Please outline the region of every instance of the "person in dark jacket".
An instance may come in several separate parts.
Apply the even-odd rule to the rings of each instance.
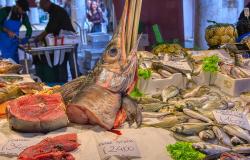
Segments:
[[[2,55],[3,58],[9,58],[13,59],[16,63],[19,63],[18,50],[18,45],[27,43],[32,34],[32,28],[28,17],[26,13],[29,9],[29,4],[27,0],[17,0],[15,6],[11,7],[5,7],[1,9],[0,10],[0,48]],[[20,39],[19,35],[19,31],[22,25],[24,25],[27,29],[25,38],[21,39]]]
[[[238,19],[237,26],[238,37],[239,36],[237,39],[237,42],[239,42],[245,37],[250,36],[250,21],[249,19],[250,17],[246,17],[244,11],[245,10],[243,10],[240,15]],[[244,7],[247,8],[250,10],[250,2]]]
[[[101,24],[103,20],[102,10],[98,7],[98,5],[96,1],[92,1],[90,9],[88,13],[87,12],[87,17],[89,21],[93,23],[93,26],[91,31],[92,33],[95,32],[101,32],[102,26]]]
[[[75,31],[71,22],[71,20],[68,14],[65,10],[65,9],[53,3],[49,0],[40,0],[40,6],[44,11],[49,13],[49,21],[46,27],[44,32],[43,32],[35,38],[35,42],[43,41],[48,34],[52,34],[56,36],[59,35],[60,31],[62,30],[75,32]],[[52,73],[55,77],[56,78],[48,81],[54,81],[58,82],[63,83],[67,82],[68,78],[67,69],[67,60],[71,58],[69,57],[72,56],[73,58],[73,54],[68,53],[67,52],[63,62],[63,63],[57,66],[54,66],[55,70]],[[40,69],[41,68],[39,64],[37,63],[36,67],[36,71],[39,77],[43,80],[43,79],[47,79],[46,74],[46,70]],[[42,61],[46,61],[46,59],[44,55]],[[74,72],[73,72],[73,79],[75,76]],[[71,69],[71,73],[73,71],[75,70]],[[38,57],[35,58],[38,59]],[[72,66],[74,65],[69,65]],[[40,77],[42,76],[43,78]]]

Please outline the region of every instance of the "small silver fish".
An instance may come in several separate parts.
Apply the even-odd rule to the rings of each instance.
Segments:
[[[223,144],[231,147],[232,145],[230,138],[223,130],[223,129],[220,128],[216,126],[213,126],[212,129],[216,136],[219,141]]]
[[[185,94],[183,97],[184,98],[196,97],[200,97],[200,96],[204,95],[210,91],[209,87],[207,86],[199,86],[197,87],[190,92]]]
[[[190,116],[190,117],[198,119],[208,123],[213,123],[213,121],[201,114],[192,110],[185,108],[184,107],[183,111],[186,115]]]
[[[171,77],[172,75],[173,74],[165,70],[161,69],[159,69],[158,72],[162,77],[167,78]]]
[[[203,142],[197,142],[199,143],[194,143],[192,146],[199,151],[208,155],[213,155],[222,153],[231,151],[231,149],[223,146],[211,144]]]
[[[212,125],[208,123],[181,123],[183,124],[178,124],[171,128],[171,131],[182,134],[193,135],[198,133],[201,132],[201,131],[206,129],[210,126]]]
[[[151,79],[162,79],[163,78],[160,74],[153,72],[151,76]]]
[[[157,112],[165,106],[167,106],[167,104],[157,103],[153,103],[149,104],[139,104],[139,105],[143,110],[145,112]]]
[[[188,123],[203,123],[203,121],[197,119],[191,118],[188,120]]]
[[[231,138],[231,143],[236,146],[236,145],[240,145],[245,144],[245,142],[239,138],[235,136]]]
[[[161,121],[163,122],[160,122],[152,124],[143,124],[143,126],[148,127],[152,127],[159,128],[168,129],[176,125],[177,124],[182,123],[187,121],[188,120],[184,117],[170,116],[172,117],[166,117]]]
[[[156,103],[160,103],[162,102],[158,99],[149,97],[141,97],[137,99],[138,103],[141,104],[147,104]]]
[[[143,119],[144,118],[161,118],[166,116],[170,114],[168,113],[164,113],[150,112],[142,112]]]
[[[173,133],[173,137],[178,140],[181,141],[189,142],[194,143],[201,142],[202,141],[200,137],[198,136],[186,136],[181,134],[175,133]]]
[[[223,128],[225,132],[227,132],[229,135],[238,137],[243,139],[250,143],[250,136],[248,132],[248,131],[245,130],[235,125],[225,125]]]
[[[203,131],[202,131],[199,133],[199,137],[203,140],[208,140],[216,138],[215,137],[215,135],[213,131],[211,130],[205,130]]]
[[[163,102],[166,102],[169,101],[167,100],[176,96],[180,93],[178,88],[174,86],[169,86],[171,87],[168,87],[164,89],[163,90],[161,95],[163,100]]]
[[[237,153],[244,154],[249,154],[250,152],[250,144],[244,144],[242,145],[236,146],[232,148],[233,151]]]

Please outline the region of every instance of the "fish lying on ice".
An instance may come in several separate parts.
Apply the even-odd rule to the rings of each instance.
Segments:
[[[218,145],[211,144],[203,142],[197,142],[199,143],[194,143],[192,146],[199,151],[208,155],[213,155],[222,153],[231,151],[231,149],[230,148]]]

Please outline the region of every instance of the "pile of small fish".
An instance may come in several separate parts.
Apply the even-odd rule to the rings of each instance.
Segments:
[[[184,54],[174,55],[167,55],[167,54],[155,56],[154,54],[146,51],[141,51],[137,53],[140,63],[140,68],[144,69],[148,69],[152,71],[151,79],[163,79],[171,77],[173,74],[177,73],[181,73],[185,75],[187,74],[191,74],[193,72],[192,65],[193,65],[188,58]],[[177,61],[179,65],[176,65]],[[182,66],[184,67],[180,67],[180,65]]]
[[[221,125],[216,122],[212,112],[214,110],[230,110],[242,112],[248,112],[242,100],[237,99],[233,99],[224,95],[217,90],[207,86],[198,86],[191,90],[181,90],[174,86],[171,86],[164,89],[161,94],[138,98],[137,100],[139,104],[143,109],[144,113],[143,112],[144,117],[143,124],[144,127],[154,127],[167,129],[171,131],[174,138],[180,141],[191,142],[194,148],[208,155],[209,156],[218,157],[223,153],[228,152],[232,152],[245,155],[250,153],[250,132],[238,126],[232,125]],[[158,122],[150,122],[151,118],[156,118]]]
[[[237,66],[229,64],[221,63],[220,65],[220,69],[221,73],[225,74],[235,79],[246,78],[250,78],[250,70]]]

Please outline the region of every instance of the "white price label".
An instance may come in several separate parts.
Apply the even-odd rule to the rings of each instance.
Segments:
[[[213,111],[214,116],[217,122],[221,124],[227,124],[240,126],[240,127],[245,129],[250,130],[250,126],[247,118],[245,114],[241,112],[237,112],[228,110],[216,110],[218,111]]]
[[[15,156],[17,156],[25,149],[40,142],[40,140],[38,139],[10,139],[12,140],[8,140],[5,144],[0,145],[0,155]]]
[[[141,157],[139,150],[135,141],[130,139],[121,139],[123,140],[118,140],[114,141],[110,140],[111,141],[105,141],[98,144],[98,151],[100,156],[102,160],[104,160],[108,159],[113,156],[123,157],[130,158],[137,158]]]

